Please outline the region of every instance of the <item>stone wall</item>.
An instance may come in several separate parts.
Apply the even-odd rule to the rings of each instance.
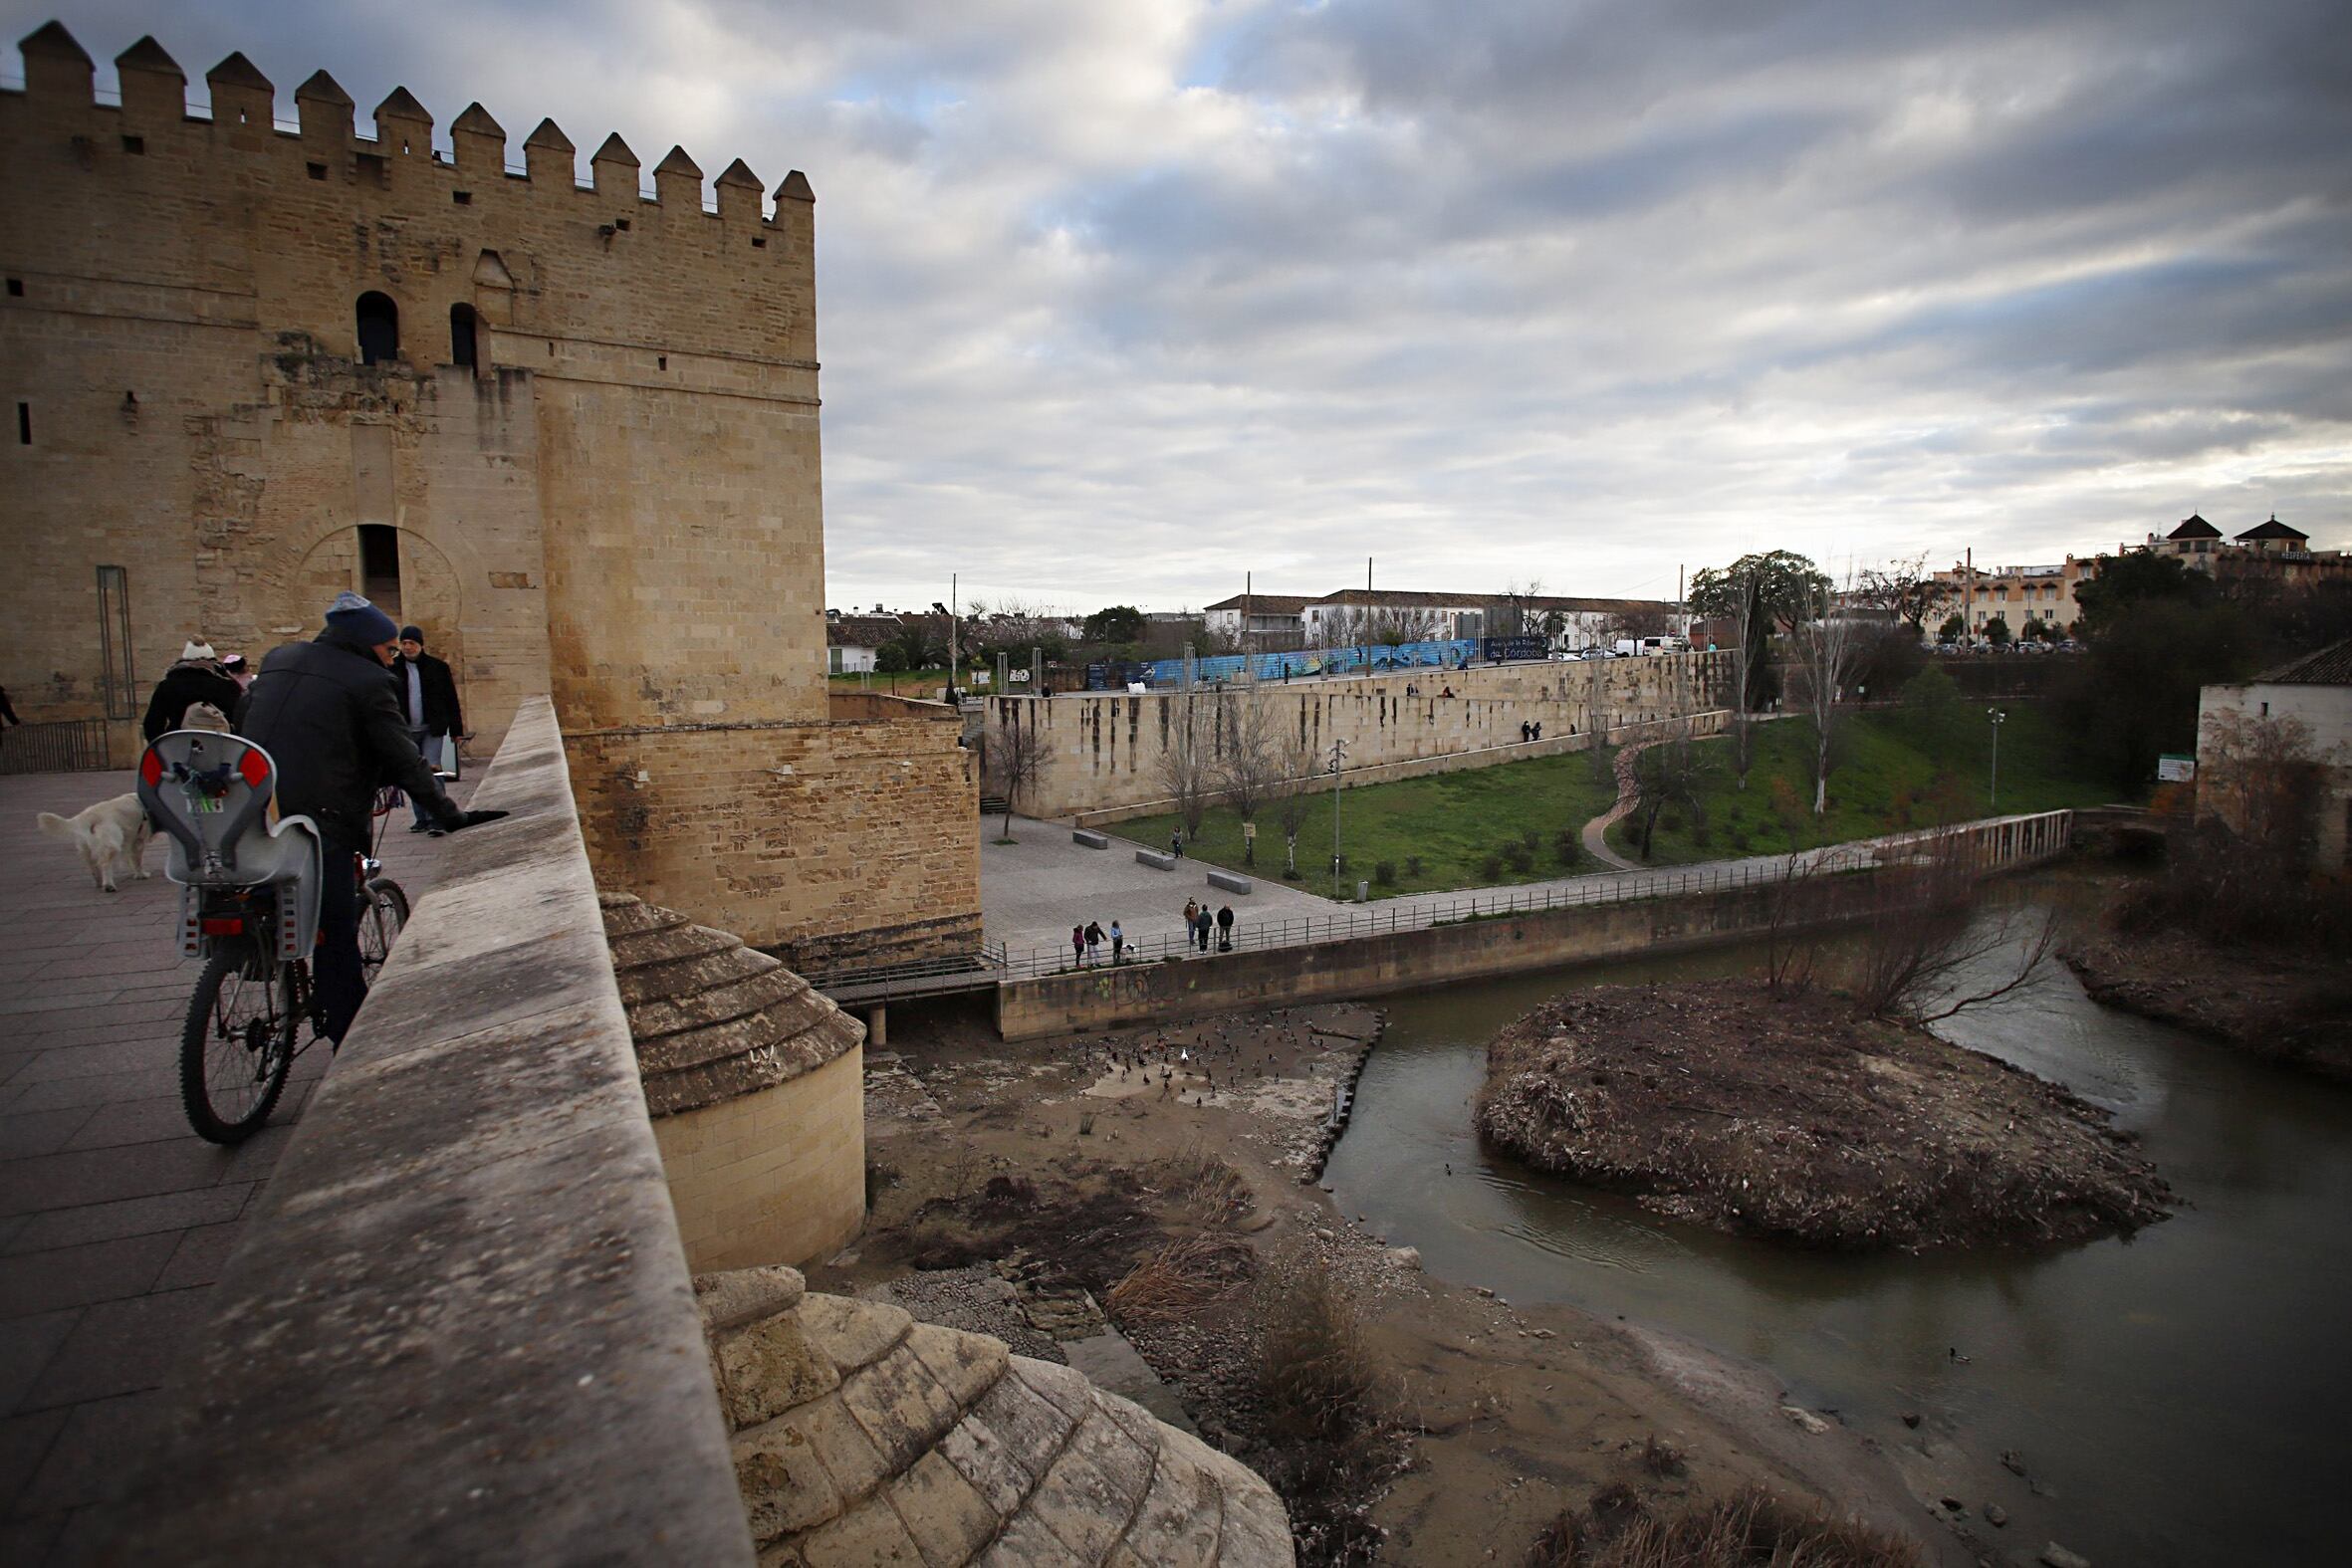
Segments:
[[[747,1095],[657,1119],[653,1125],[689,1264],[697,1272],[775,1264],[801,1265],[825,1259],[859,1232],[865,1210],[862,1104],[862,1047],[855,1047],[812,1072]]]
[[[1607,660],[1512,664],[1190,692],[1082,693],[1045,699],[991,698],[987,706],[991,745],[1007,726],[1031,727],[1042,739],[1045,762],[1020,806],[1028,815],[1060,817],[1153,801],[1169,794],[1161,760],[1191,737],[1194,746],[1214,764],[1257,718],[1280,746],[1298,746],[1323,763],[1334,739],[1344,740],[1349,771],[1472,753],[1493,761],[1512,760],[1522,722],[1541,723],[1547,744],[1607,728],[1715,711],[1728,700],[1733,656],[1721,652]]]
[[[738,935],[803,970],[976,951],[980,940],[977,758],[956,745],[958,719],[951,709],[893,719],[617,729],[566,737],[599,877]]]

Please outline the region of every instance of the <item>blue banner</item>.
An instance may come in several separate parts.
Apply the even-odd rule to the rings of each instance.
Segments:
[[[1476,639],[1449,639],[1393,645],[1359,645],[1306,651],[1207,657],[1194,660],[1194,680],[1203,686],[1239,679],[1246,668],[1261,683],[1278,683],[1286,679],[1324,675],[1374,673],[1392,669],[1460,668],[1481,655],[1481,644]],[[1185,675],[1184,659],[1155,660],[1146,666],[1148,683],[1155,687],[1181,685]]]

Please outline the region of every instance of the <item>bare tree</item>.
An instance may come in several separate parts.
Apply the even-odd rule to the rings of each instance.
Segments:
[[[1810,989],[1819,944],[1808,928],[1815,911],[1815,884],[1819,874],[1818,863],[1793,846],[1783,858],[1779,876],[1771,886],[1766,915],[1765,942],[1765,980],[1769,995],[1784,1000],[1804,995]]]
[[[1908,626],[1916,639],[1924,634],[1924,622],[1933,612],[1955,596],[1955,586],[1927,569],[1925,555],[1893,561],[1887,567],[1864,570],[1851,594],[1859,602],[1884,611]]]
[[[1295,844],[1312,807],[1321,760],[1301,731],[1284,724],[1276,752],[1280,782],[1275,787],[1271,801],[1277,823],[1286,837],[1286,879],[1296,879]]]
[[[1826,783],[1833,765],[1835,740],[1845,712],[1845,689],[1856,654],[1855,620],[1839,612],[1825,578],[1815,591],[1812,614],[1795,628],[1794,641],[1806,686],[1805,703],[1815,731],[1815,757],[1813,813],[1817,819],[1826,813]]]
[[[1997,913],[1983,909],[1969,829],[1930,832],[1892,864],[1885,855],[1873,875],[1870,915],[1863,927],[1852,992],[1856,1013],[1922,1025],[2012,994],[2034,982],[2057,942],[2057,912],[2020,906]]]
[[[1030,791],[1042,774],[1048,754],[1044,740],[1036,728],[1033,706],[1029,699],[1000,699],[997,704],[999,722],[988,739],[984,766],[994,787],[1006,802],[1003,837],[1006,842],[1014,842],[1013,817],[1022,796]]]
[[[1738,788],[1745,792],[1753,764],[1755,735],[1752,670],[1756,659],[1755,638],[1758,618],[1765,613],[1762,604],[1760,583],[1752,573],[1738,573],[1724,602],[1732,634],[1735,677],[1733,698],[1732,753]]]
[[[1606,634],[1611,641],[1673,635],[1677,630],[1675,613],[1665,604],[1636,604],[1628,605],[1612,614],[1606,624]]]
[[[1213,785],[1213,762],[1200,742],[1194,698],[1186,698],[1179,705],[1172,735],[1157,764],[1157,779],[1174,807],[1187,842],[1196,838],[1205,815]]]
[[[1283,763],[1276,734],[1277,722],[1266,699],[1250,693],[1231,702],[1225,710],[1230,716],[1226,746],[1215,774],[1225,795],[1245,824],[1255,824],[1258,814],[1283,778]],[[1244,832],[1244,864],[1255,864],[1255,836],[1246,825]]]
[[[1697,815],[1704,809],[1700,789],[1702,765],[1687,722],[1669,725],[1661,738],[1640,748],[1631,764],[1637,797],[1632,815],[1637,821],[1638,852],[1645,861],[1649,858],[1656,823],[1663,810],[1676,805]]]
[[[1439,629],[1439,621],[1435,610],[1406,606],[1359,606],[1350,608],[1337,618],[1340,645],[1384,646],[1431,640]]]

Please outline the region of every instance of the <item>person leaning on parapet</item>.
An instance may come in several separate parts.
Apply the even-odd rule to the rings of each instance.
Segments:
[[[1085,960],[1088,967],[1092,966],[1098,958],[1098,950],[1103,938],[1103,932],[1098,922],[1089,921],[1084,929]]]
[[[1216,923],[1219,930],[1219,950],[1225,952],[1233,951],[1232,933],[1236,918],[1233,910],[1229,904],[1220,907],[1215,916]]]
[[[457,689],[448,663],[426,652],[422,628],[410,624],[399,629],[399,651],[391,667],[412,737],[429,766],[453,775],[457,772],[457,741],[464,732]],[[410,832],[432,830],[433,824],[422,800],[412,796],[414,811]]]
[[[410,737],[390,673],[397,628],[383,612],[355,593],[340,593],[325,615],[325,628],[314,641],[281,645],[266,657],[241,707],[236,733],[265,749],[278,767],[277,803],[281,815],[307,814],[319,828],[324,854],[316,978],[324,1010],[323,1033],[340,1043],[365,995],[358,945],[353,857],[367,848],[374,796],[381,783],[395,784],[424,805],[442,830],[452,831],[505,816],[505,811],[463,811],[448,799]]]
[[[1112,952],[1112,962],[1115,967],[1123,962],[1123,951],[1125,940],[1120,922],[1114,919],[1110,926],[1108,934]]]
[[[210,643],[192,638],[185,643],[179,659],[169,666],[153,691],[142,724],[143,739],[150,742],[164,733],[185,727],[188,711],[201,703],[216,709],[225,724],[236,712],[243,688],[220,667]]]

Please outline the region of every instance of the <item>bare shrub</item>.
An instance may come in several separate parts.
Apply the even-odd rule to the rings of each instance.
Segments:
[[[1663,1478],[1685,1473],[1687,1465],[1684,1454],[1672,1445],[1661,1441],[1654,1433],[1645,1439],[1639,1459],[1645,1471],[1654,1476]]]
[[[1625,1488],[1614,1487],[1596,1496],[1588,1512],[1563,1511],[1538,1536],[1528,1559],[1530,1568],[1923,1568],[1919,1549],[1902,1538],[1814,1509],[1800,1509],[1755,1486],[1719,1502],[1695,1506],[1671,1520],[1659,1519]]]
[[[1237,1293],[1248,1276],[1250,1254],[1246,1246],[1232,1239],[1215,1236],[1191,1236],[1168,1241],[1142,1259],[1104,1295],[1105,1304],[1116,1321],[1128,1328],[1185,1322]]]
[[[1986,912],[1966,830],[1925,834],[1908,856],[1877,869],[1852,982],[1856,1013],[1921,1025],[2017,992],[2034,981],[2056,944],[2057,912],[2019,908],[1997,914]],[[2015,955],[1987,975],[1972,975],[1995,954],[2013,947]]]
[[[1815,915],[1817,867],[1800,852],[1792,848],[1783,859],[1780,875],[1770,887],[1766,912],[1764,977],[1768,994],[1778,1001],[1803,996],[1811,987],[1818,943],[1807,927]]]
[[[1643,747],[1634,757],[1633,774],[1636,795],[1632,817],[1640,858],[1649,859],[1654,832],[1670,807],[1704,820],[1704,803],[1701,791],[1702,763],[1688,722],[1667,726],[1661,738]],[[1682,819],[1678,814],[1667,816],[1669,831],[1677,830]]]
[[[1235,1167],[1197,1143],[1155,1165],[1154,1172],[1164,1191],[1179,1201],[1200,1224],[1209,1225],[1227,1224],[1248,1214],[1253,1200],[1248,1182]]]
[[[1261,1276],[1251,1307],[1257,1381],[1268,1434],[1278,1441],[1346,1445],[1379,1430],[1388,1418],[1377,1365],[1352,1304],[1326,1269],[1301,1256],[1280,1259]]]

